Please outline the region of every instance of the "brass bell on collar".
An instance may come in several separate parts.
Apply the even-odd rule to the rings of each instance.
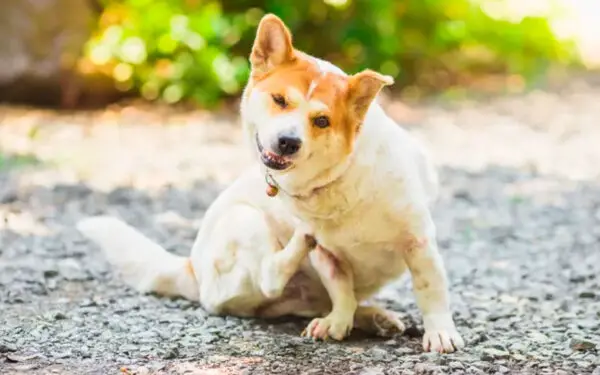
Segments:
[[[277,195],[279,191],[278,187],[270,184],[269,183],[266,190],[266,194],[270,197],[273,197]]]

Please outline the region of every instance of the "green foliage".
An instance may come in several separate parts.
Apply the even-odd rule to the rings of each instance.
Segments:
[[[97,33],[88,44],[87,55],[91,63],[104,69],[115,78],[123,89],[138,89],[147,99],[161,99],[172,103],[188,98],[206,106],[216,104],[224,96],[238,94],[247,80],[249,69],[248,58],[257,23],[265,12],[272,12],[282,17],[294,34],[295,45],[311,54],[330,60],[351,73],[368,67],[394,76],[401,87],[413,87],[441,89],[459,85],[479,74],[494,73],[528,75],[541,71],[552,62],[567,62],[573,57],[569,46],[559,43],[553,35],[547,19],[528,17],[518,22],[496,19],[485,13],[476,0],[313,0],[301,1],[263,0],[252,1],[246,0],[209,1],[193,0],[106,0]]]
[[[10,155],[2,153],[0,149],[0,171],[5,171],[11,169],[23,168],[24,167],[37,165],[41,162],[34,156],[25,154],[23,155]]]

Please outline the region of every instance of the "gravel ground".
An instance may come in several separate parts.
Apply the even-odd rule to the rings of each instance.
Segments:
[[[485,373],[600,374],[600,171],[597,166],[600,161],[600,85],[578,80],[559,90],[447,106],[432,105],[409,109],[399,103],[385,101],[392,114],[407,121],[410,130],[429,146],[439,161],[443,192],[436,211],[440,241],[449,274],[456,321],[468,344],[464,351],[448,355],[424,354],[420,347],[421,321],[406,277],[380,292],[379,301],[404,315],[409,331],[389,341],[354,334],[343,343],[314,343],[299,336],[307,321],[296,319],[263,320],[211,317],[190,301],[137,294],[116,280],[99,253],[72,228],[75,221],[83,216],[104,213],[119,215],[176,253],[187,254],[206,208],[223,187],[251,162],[242,144],[236,118],[195,112],[125,105],[96,112],[57,113],[36,109],[0,107],[0,227],[0,374],[8,374],[330,374],[481,374]]]

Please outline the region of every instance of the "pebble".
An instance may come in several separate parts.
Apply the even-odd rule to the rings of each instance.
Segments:
[[[400,347],[393,350],[397,353],[401,355],[406,355],[415,353],[415,352],[412,348],[408,347]]]
[[[549,342],[549,338],[545,335],[539,332],[534,332],[536,331],[529,333],[529,336],[531,339],[539,344],[543,344]]]
[[[390,355],[386,350],[378,348],[379,347],[374,347],[364,353],[365,356],[367,356],[376,361],[382,361],[386,362],[391,360],[392,359]]]
[[[518,342],[510,345],[509,350],[512,353],[516,352],[519,353],[526,353],[528,350],[528,346],[522,343]]]
[[[384,370],[379,367],[367,367],[369,368],[364,368],[360,371],[360,375],[384,375]]]
[[[574,338],[570,340],[570,345],[571,349],[579,351],[590,351],[595,350],[597,345],[593,342],[588,340]]]
[[[482,351],[481,359],[487,361],[492,361],[496,359],[507,358],[510,356],[510,352],[503,350],[499,350],[495,348],[484,348]]]
[[[15,346],[12,344],[4,343],[0,343],[0,353],[5,353],[16,352],[17,350],[16,346]]]
[[[67,317],[64,313],[60,312],[58,312],[54,314],[54,319],[57,320],[63,320],[67,319]]]
[[[579,297],[585,299],[592,299],[596,297],[596,293],[591,291],[584,291],[579,294]]]

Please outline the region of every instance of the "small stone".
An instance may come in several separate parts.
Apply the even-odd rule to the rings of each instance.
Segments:
[[[361,364],[353,364],[350,366],[350,370],[352,371],[356,371],[362,369],[364,366]]]
[[[532,332],[531,332],[529,336],[530,336],[532,340],[536,341],[538,343],[546,343],[551,340],[545,335],[539,332],[534,332],[536,331]]]
[[[417,363],[414,368],[416,374],[426,374],[435,373],[438,368],[438,366],[428,363]]]
[[[8,362],[16,363],[19,362],[24,362],[32,359],[37,358],[37,355],[31,355],[27,356],[21,355],[11,354],[5,355]]]
[[[391,360],[390,356],[386,350],[380,348],[374,347],[364,353],[366,355],[376,361],[387,361]]]
[[[66,280],[71,281],[85,281],[90,279],[90,278],[82,267],[79,262],[72,258],[68,258],[61,261],[58,266],[61,274]]]
[[[588,340],[574,338],[570,340],[570,345],[571,349],[579,351],[591,351],[595,349],[597,344],[593,342]]]
[[[403,362],[400,366],[401,369],[411,369],[416,365],[412,362]]]
[[[487,361],[492,361],[496,359],[505,358],[509,357],[511,355],[508,351],[496,349],[497,348],[484,348],[482,351],[481,359]]]
[[[489,340],[489,337],[484,333],[480,333],[482,334],[477,335],[471,342],[472,345],[476,345]]]
[[[92,307],[97,306],[97,302],[91,299],[85,299],[78,305],[81,307]]]
[[[167,351],[163,357],[165,359],[174,359],[178,357],[179,355],[179,351],[177,347],[173,347]]]
[[[508,319],[515,316],[515,314],[513,313],[492,313],[488,318],[489,321],[494,322],[503,319]]]
[[[54,352],[52,353],[52,357],[60,359],[68,358],[72,356],[72,354],[70,351],[66,351],[64,352]]]
[[[7,189],[3,191],[0,191],[0,204],[7,204],[15,202],[18,200],[18,194],[16,190],[12,189],[11,190]]]
[[[59,275],[59,272],[56,270],[52,269],[48,269],[43,272],[43,276],[46,278],[53,278]]]
[[[63,320],[67,319],[67,317],[64,313],[60,312],[56,312],[58,313],[54,314],[54,319],[57,320]]]
[[[16,352],[17,350],[17,349],[14,345],[5,343],[1,344],[0,345],[0,353],[5,353]]]
[[[406,355],[415,353],[414,352],[414,350],[408,347],[401,347],[396,349],[395,348],[395,352],[401,355]]]
[[[362,375],[384,375],[384,373],[382,369],[378,367],[368,367],[370,368],[365,368],[359,373]]]
[[[579,297],[585,299],[592,299],[596,297],[596,293],[595,293],[591,291],[584,291],[579,294]]]
[[[496,344],[491,345],[488,347],[503,351],[507,351],[506,347],[504,345],[496,343]]]
[[[592,364],[588,361],[576,361],[578,367],[583,368],[587,368],[591,367]]]
[[[599,366],[597,367],[596,367],[594,371],[593,370],[592,375],[600,375],[600,366]]]
[[[528,347],[522,343],[516,342],[518,343],[511,344],[509,348],[510,352],[525,353],[528,351]]]
[[[209,316],[206,320],[203,326],[203,328],[207,329],[210,328],[220,328],[227,322],[221,317]],[[183,322],[186,323],[186,321]]]
[[[472,366],[470,366],[467,373],[470,374],[484,374],[486,373],[482,370],[476,367]]]
[[[449,363],[449,367],[452,369],[464,369],[464,365],[462,363],[455,361],[453,361]]]

